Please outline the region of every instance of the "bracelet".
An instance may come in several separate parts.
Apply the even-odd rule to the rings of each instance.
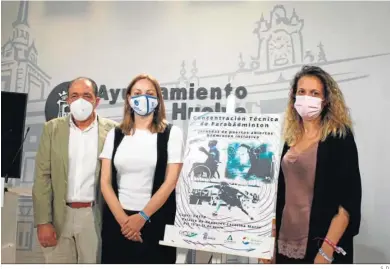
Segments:
[[[333,248],[336,252],[336,253],[340,254],[340,253],[345,256],[346,254],[346,253],[341,247],[337,246],[331,241],[327,238],[325,238],[324,241]]]
[[[319,248],[319,254],[325,258],[328,262],[332,263],[334,259],[332,256],[332,258],[328,257],[326,253],[321,249],[323,248]]]
[[[347,253],[342,247],[335,245],[332,241],[325,237],[326,238],[321,238],[317,237],[312,240],[320,240],[326,243],[331,246],[334,251],[338,254],[340,254],[340,253],[345,256]],[[320,248],[320,245],[318,241],[318,248]]]
[[[139,214],[140,215],[145,219],[145,221],[151,222],[150,219],[150,217],[146,215],[144,211],[140,211]]]

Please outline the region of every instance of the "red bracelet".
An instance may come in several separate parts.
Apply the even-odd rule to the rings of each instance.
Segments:
[[[337,249],[337,246],[331,241],[327,238],[326,238],[323,240],[335,250]]]
[[[324,241],[329,245],[339,254],[341,253],[341,254],[345,256],[346,254],[346,253],[342,248],[337,246],[331,241],[327,238],[325,238]]]

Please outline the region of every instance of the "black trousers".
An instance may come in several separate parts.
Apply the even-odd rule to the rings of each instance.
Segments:
[[[122,235],[120,226],[112,215],[106,214],[103,215],[102,244],[102,264],[174,264],[176,261],[176,248],[159,245],[159,241],[163,239],[165,225],[162,225],[160,221],[147,222],[144,226],[141,231],[143,243],[131,241],[126,238]],[[129,216],[138,213],[133,211],[125,211]]]

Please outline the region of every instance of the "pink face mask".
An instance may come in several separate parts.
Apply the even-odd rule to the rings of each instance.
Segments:
[[[317,118],[320,114],[322,110],[322,99],[320,98],[304,95],[301,96],[297,94],[296,99],[294,106],[300,116],[305,120],[311,120]]]

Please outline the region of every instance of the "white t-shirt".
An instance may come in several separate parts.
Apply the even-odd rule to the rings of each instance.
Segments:
[[[133,136],[126,135],[118,147],[114,160],[114,164],[117,170],[118,190],[119,200],[123,208],[127,210],[138,211],[143,210],[150,199],[151,195],[157,159],[157,133],[154,134],[147,130],[136,130]],[[180,128],[172,126],[170,133],[168,144],[168,163],[183,163],[184,145],[183,134]],[[107,135],[103,150],[100,155],[100,159],[111,159],[114,145],[115,129],[112,129]]]

